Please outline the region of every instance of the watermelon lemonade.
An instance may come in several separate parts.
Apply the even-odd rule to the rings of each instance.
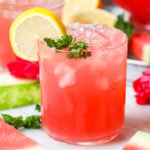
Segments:
[[[45,7],[46,8],[54,11],[57,15],[61,16],[61,10],[63,6],[64,1],[62,0],[46,0],[42,1],[32,0],[24,0],[26,1],[20,0],[3,0],[1,1],[0,2],[0,40],[1,38],[0,47],[0,66],[2,67],[6,67],[8,63],[14,60],[15,60],[16,57],[11,48],[9,40],[9,30],[12,23],[15,18],[22,12],[27,9],[37,6]]]
[[[57,54],[54,48],[50,48],[43,42],[39,43],[40,73],[41,80],[42,108],[42,120],[43,128],[54,138],[68,143],[81,144],[89,144],[102,143],[113,139],[120,131],[124,123],[125,92],[126,82],[126,69],[127,47],[127,38],[121,31],[102,25],[90,25],[74,24],[67,27],[67,33],[78,39],[88,43],[88,49],[92,54],[90,57],[84,58],[71,59],[66,57],[66,51],[64,50]]]

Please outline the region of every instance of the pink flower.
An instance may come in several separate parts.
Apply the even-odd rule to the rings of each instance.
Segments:
[[[141,105],[147,104],[150,103],[150,69],[145,71],[144,71],[141,77],[137,79],[134,81],[133,82],[133,87],[136,93],[135,98],[136,96],[136,102]]]
[[[31,62],[23,60],[19,58],[17,58],[16,61],[14,61],[10,63],[6,66],[8,66],[8,69],[13,76],[23,78],[35,79],[39,80],[39,63],[37,62]]]

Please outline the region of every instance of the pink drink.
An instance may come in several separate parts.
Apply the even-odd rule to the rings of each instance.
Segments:
[[[1,16],[1,12],[0,15],[0,41],[1,39],[0,46],[0,65],[4,67],[6,67],[7,63],[10,62],[16,58],[15,54],[12,51],[11,46],[9,40],[9,29],[11,24],[13,20],[10,18],[5,18]]]
[[[119,30],[113,29],[109,27],[100,25],[85,25],[75,24],[68,27],[68,33],[74,36],[79,40],[85,41],[89,43],[89,49],[93,55],[87,58],[70,59],[66,57],[66,52],[56,53],[54,49],[47,47],[45,43],[40,43],[39,46],[40,68],[42,103],[42,121],[43,127],[53,138],[70,143],[81,144],[89,144],[102,143],[110,140],[116,136],[120,131],[124,123],[125,90],[126,84],[126,68],[127,46],[127,37]]]
[[[6,0],[4,1],[0,1],[0,66],[5,67],[6,67],[8,63],[14,60],[15,60],[16,57],[11,48],[9,40],[9,29],[14,19],[22,12],[26,9],[31,8],[36,6],[48,8],[56,13],[60,16],[61,16],[61,10],[63,6],[63,0],[45,0],[41,1],[35,0]]]

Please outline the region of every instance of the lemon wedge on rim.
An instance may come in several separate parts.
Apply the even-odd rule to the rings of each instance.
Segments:
[[[42,40],[46,37],[54,38],[55,39],[59,38],[66,33],[66,28],[65,26],[60,20],[54,12],[53,14],[53,12],[43,8],[35,7],[37,8],[28,9],[18,16],[12,24],[10,30],[10,42],[13,50],[16,55],[17,56],[25,60],[32,61],[38,61],[38,48],[37,43],[38,40]]]

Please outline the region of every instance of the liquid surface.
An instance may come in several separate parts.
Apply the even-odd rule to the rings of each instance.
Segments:
[[[68,32],[68,34],[70,34],[77,38],[77,40],[81,40],[87,42],[90,48],[91,47],[93,48],[91,49],[98,50],[100,47],[101,49],[102,50],[112,50],[112,48],[116,48],[120,46],[125,43],[126,39],[126,36],[119,30],[112,28],[109,27],[105,25],[95,24],[88,25],[84,25],[76,23],[71,26],[68,26],[67,30]]]

